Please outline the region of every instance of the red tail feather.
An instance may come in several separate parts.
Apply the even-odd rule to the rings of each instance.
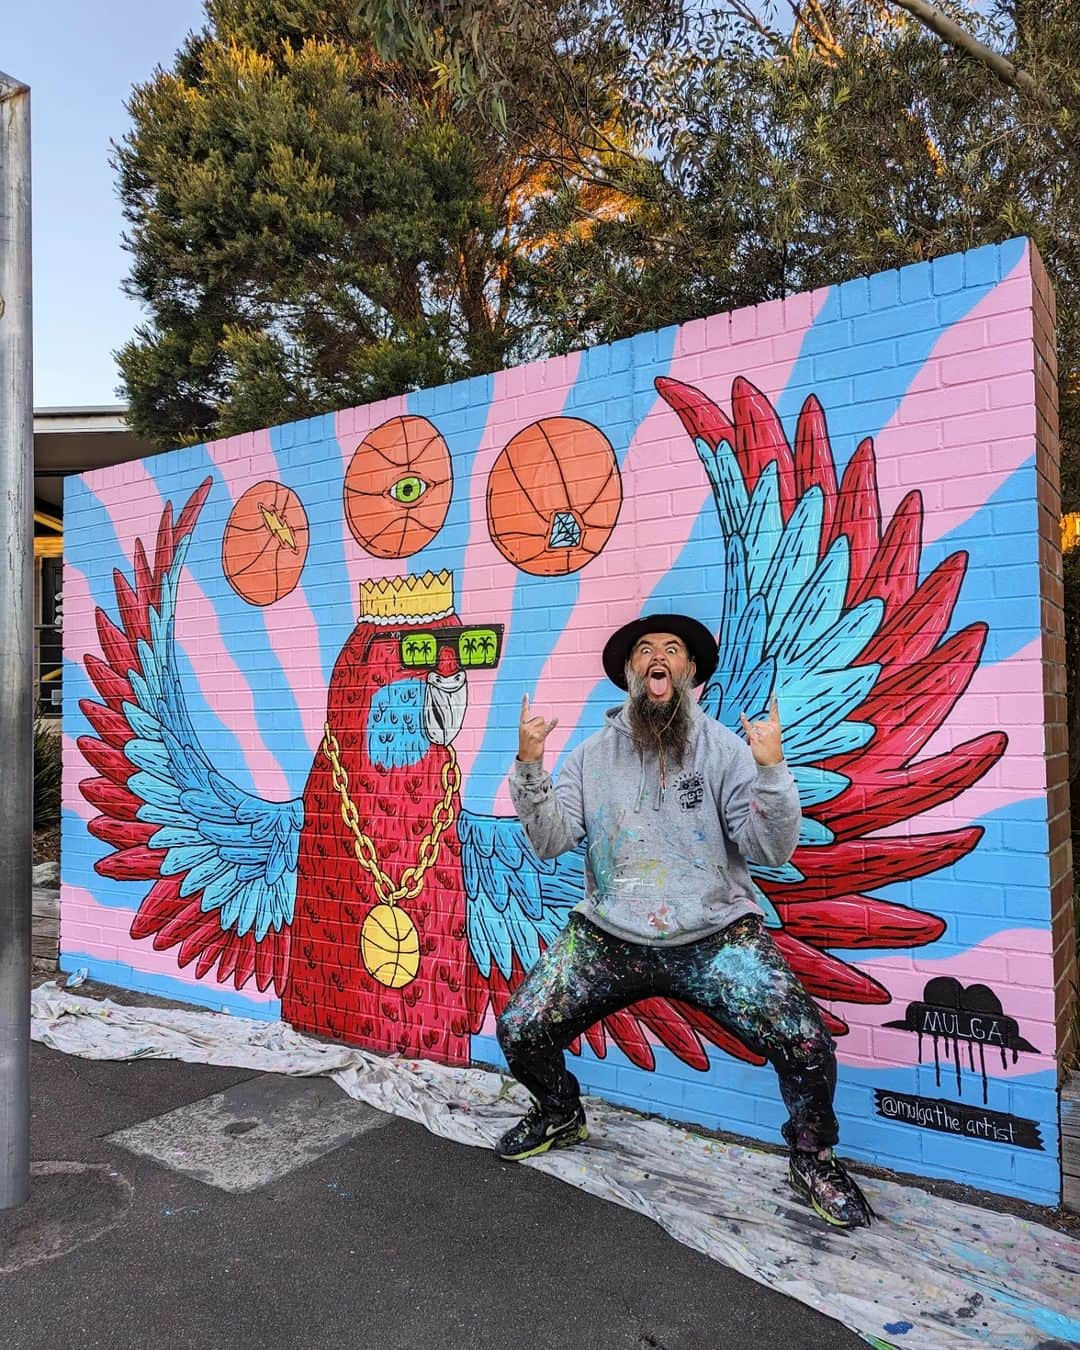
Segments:
[[[86,670],[95,687],[110,708],[120,714],[123,702],[132,700],[133,694],[130,683],[127,677],[118,673],[98,657],[88,654],[85,659]]]
[[[802,901],[820,901],[834,898],[848,891],[853,880],[868,889],[914,879],[949,866],[974,848],[984,833],[979,826],[954,831],[903,838],[875,838],[849,841],[826,848],[798,848],[792,860],[806,878],[792,887],[781,887],[764,880],[759,883],[771,899],[786,898]]]
[[[887,990],[877,981],[823,951],[802,942],[785,931],[773,933],[774,941],[811,996],[861,1004],[877,1004],[888,1003],[892,1000]]]
[[[802,497],[812,486],[821,489],[823,505],[823,526],[819,557],[823,557],[832,538],[837,490],[835,472],[823,409],[816,396],[810,395],[805,402],[798,418],[795,442],[795,476],[797,497]]]
[[[732,388],[732,405],[735,427],[735,448],[748,490],[752,492],[762,472],[769,464],[776,463],[781,510],[785,521],[789,518],[795,502],[794,461],[780,420],[768,399],[761,391],[743,377],[735,377]]]
[[[666,377],[658,377],[655,382],[657,390],[678,415],[685,429],[692,439],[702,439],[713,451],[723,441],[735,446],[735,431],[733,423],[714,402],[694,387]]]
[[[88,736],[82,736],[76,739],[79,751],[90,766],[112,782],[122,785],[137,771],[120,750]]]
[[[691,1067],[703,1071],[708,1067],[708,1058],[697,1036],[673,1003],[658,999],[648,999],[634,1005],[634,1011],[638,1017],[658,1038],[664,1046]]]
[[[152,849],[145,846],[134,846],[107,856],[94,865],[99,874],[116,880],[125,881],[147,880],[160,876],[160,866],[166,855],[166,850]]]
[[[1008,743],[1004,733],[992,732],[942,754],[907,767],[894,767],[895,761],[875,757],[850,766],[851,786],[836,798],[815,809],[815,817],[832,830],[837,841],[861,837],[898,821],[910,819],[954,798],[981,779],[1000,758]]]
[[[651,1070],[655,1067],[655,1059],[651,1048],[643,1033],[637,1020],[630,1011],[624,1010],[609,1014],[605,1019],[606,1029],[616,1044],[631,1061],[639,1067]]]
[[[872,441],[867,439],[860,444],[845,471],[840,488],[833,526],[833,536],[846,535],[850,546],[850,567],[846,603],[851,606],[875,557],[881,539],[880,510],[877,493],[875,460]]]
[[[861,583],[854,593],[853,604],[872,597],[884,600],[887,614],[908,601],[917,586],[921,543],[922,517],[921,497],[916,493],[910,493],[904,500],[889,524]]]
[[[846,949],[921,946],[937,940],[947,928],[944,921],[934,915],[864,895],[847,895],[833,899],[805,904],[777,899],[774,904],[788,934],[816,947]]]
[[[80,709],[91,725],[107,745],[120,750],[135,734],[122,713],[94,703],[86,699],[79,701]]]
[[[116,820],[125,822],[134,820],[142,802],[124,787],[104,778],[84,780],[80,785],[82,794],[89,803]]]

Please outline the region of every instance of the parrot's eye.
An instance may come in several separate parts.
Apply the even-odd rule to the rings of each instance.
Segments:
[[[410,505],[418,501],[423,494],[428,490],[429,484],[416,475],[408,475],[396,481],[389,489],[389,494],[393,499],[406,505]]]

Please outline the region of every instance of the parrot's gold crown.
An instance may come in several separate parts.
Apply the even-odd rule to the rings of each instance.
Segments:
[[[452,573],[445,569],[436,574],[428,571],[422,576],[413,575],[362,582],[360,586],[360,620],[383,625],[402,623],[429,623],[449,616],[454,610]]]

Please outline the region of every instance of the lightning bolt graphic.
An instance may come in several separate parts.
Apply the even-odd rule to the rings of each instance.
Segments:
[[[260,503],[259,509],[267,527],[273,535],[294,553],[298,552],[293,533],[283,515],[279,517],[277,513]]]

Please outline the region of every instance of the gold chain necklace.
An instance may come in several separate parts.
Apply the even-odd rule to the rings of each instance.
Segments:
[[[447,746],[448,757],[443,764],[441,776],[444,797],[433,807],[430,829],[420,842],[416,864],[406,869],[397,886],[381,866],[374,842],[361,828],[359,813],[350,795],[348,774],[340,759],[340,746],[327,721],[321,748],[331,765],[333,786],[340,796],[340,817],[353,836],[353,849],[359,865],[372,879],[379,902],[367,915],[361,933],[361,951],[365,966],[374,979],[389,987],[400,988],[414,980],[419,968],[419,938],[412,920],[398,905],[398,901],[415,899],[421,892],[427,872],[437,863],[443,834],[454,823],[453,796],[460,789],[461,777],[453,746]]]

